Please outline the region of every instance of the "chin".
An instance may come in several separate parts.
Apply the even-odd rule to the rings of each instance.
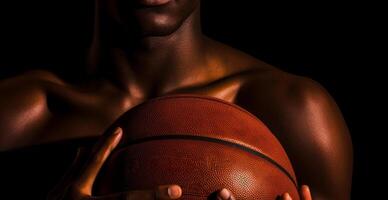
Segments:
[[[143,36],[162,36],[169,35],[173,33],[179,29],[187,17],[176,16],[171,13],[160,13],[141,10],[139,11],[135,11],[133,16],[129,19],[129,23],[124,23],[129,27],[126,29],[131,29],[139,34]]]
[[[145,7],[141,7],[133,5],[132,1],[126,0],[118,0],[113,4],[116,8],[110,9],[112,15],[119,23],[123,25],[125,29],[132,32],[142,36],[164,36],[169,35],[173,33],[178,30],[187,19],[195,10],[199,5],[199,0],[174,0],[164,5],[159,6]]]

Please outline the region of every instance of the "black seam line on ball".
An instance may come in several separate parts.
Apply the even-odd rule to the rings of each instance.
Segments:
[[[292,182],[295,186],[298,189],[297,184],[295,180],[292,177],[287,170],[282,167],[282,166],[272,159],[264,154],[252,149],[245,146],[228,141],[215,138],[201,136],[189,135],[164,135],[160,136],[155,136],[143,138],[135,140],[132,141],[128,143],[129,145],[142,143],[157,140],[182,139],[180,140],[194,140],[210,142],[221,144],[229,146],[234,147],[252,154],[261,158],[267,161],[272,164],[286,175]]]

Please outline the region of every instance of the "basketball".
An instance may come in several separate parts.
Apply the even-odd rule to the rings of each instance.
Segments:
[[[237,105],[216,98],[199,95],[181,94],[161,97],[149,100],[133,108],[121,116],[108,130],[118,126],[123,128],[123,138],[104,165],[94,185],[93,194],[102,195],[131,190],[141,190],[152,189],[157,185],[176,184],[181,185],[183,192],[181,199],[194,200],[207,199],[216,191],[223,188],[230,189],[238,200],[274,200],[285,192],[289,193],[294,200],[299,200],[297,181],[291,164],[284,149],[271,131],[267,128],[265,124],[252,114]]]

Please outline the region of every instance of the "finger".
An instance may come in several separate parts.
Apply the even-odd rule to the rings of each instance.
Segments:
[[[80,176],[74,181],[74,185],[79,189],[81,193],[87,195],[91,195],[92,186],[99,171],[112,150],[116,147],[120,140],[122,135],[122,128],[117,128],[114,134],[102,138],[100,142],[96,146],[94,153],[91,156],[81,172]]]
[[[180,186],[176,185],[165,185],[161,186],[158,186],[156,189],[152,190],[141,190],[126,192],[110,195],[98,197],[91,197],[90,200],[171,200],[180,198],[182,194],[182,190]]]
[[[236,199],[232,193],[231,192],[231,191],[225,188],[224,188],[220,190],[217,195],[217,199],[220,200],[236,200]]]
[[[292,198],[289,193],[285,193],[281,196],[281,200],[292,200]]]
[[[177,199],[181,197],[182,195],[182,190],[180,186],[176,185],[165,185],[163,186],[159,186],[156,190],[156,199]]]
[[[301,197],[302,200],[312,200],[312,198],[310,190],[308,186],[306,185],[302,185],[300,189],[300,193]]]

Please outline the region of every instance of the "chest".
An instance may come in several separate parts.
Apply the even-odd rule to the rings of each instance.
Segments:
[[[116,90],[108,89],[104,89],[97,91],[81,91],[73,89],[60,87],[57,88],[49,87],[46,90],[46,98],[47,110],[49,116],[39,133],[44,139],[43,143],[49,143],[52,141],[89,137],[94,137],[103,134],[106,129],[117,119],[124,113],[139,104],[154,97],[140,98]],[[239,91],[244,82],[244,79],[232,79],[199,87],[184,88],[159,95],[180,94],[186,93],[203,95],[215,97],[225,100],[229,102],[236,103]]]

